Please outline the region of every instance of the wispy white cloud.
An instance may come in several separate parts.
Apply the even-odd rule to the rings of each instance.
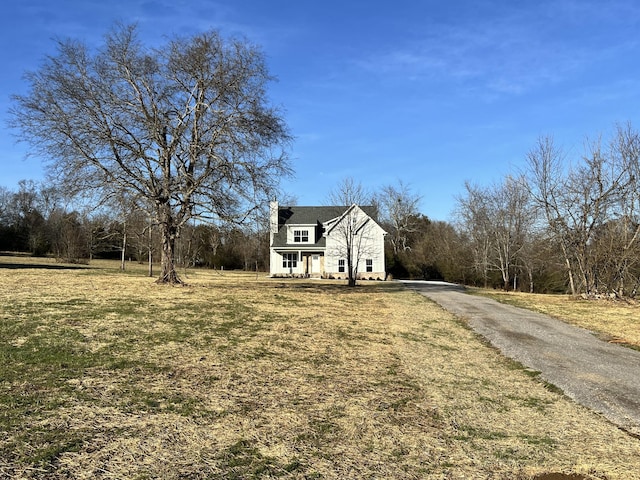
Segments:
[[[504,8],[505,4],[480,12],[481,18],[456,18],[439,23],[426,24],[421,32],[414,31],[410,41],[380,49],[357,61],[357,65],[371,73],[410,80],[425,80],[462,86],[474,92],[490,97],[494,95],[521,95],[542,86],[553,85],[581,74],[595,65],[626,50],[630,52],[636,47],[635,36],[625,36],[624,31],[635,32],[632,18],[638,18],[640,11],[632,2],[615,2],[604,7],[601,2],[566,1],[562,2],[527,4],[526,8]],[[607,25],[607,36],[600,35],[600,29],[605,21]],[[611,36],[611,26],[620,34]]]

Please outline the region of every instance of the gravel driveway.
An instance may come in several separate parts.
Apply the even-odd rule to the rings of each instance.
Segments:
[[[602,414],[612,422],[632,434],[640,435],[640,352],[600,340],[587,330],[564,323],[545,315],[502,304],[487,298],[466,294],[463,287],[442,282],[403,281],[407,286],[416,290],[457,316],[466,320],[472,329],[487,339],[505,355],[536,371],[540,371],[543,379],[563,390],[566,395],[581,404]]]

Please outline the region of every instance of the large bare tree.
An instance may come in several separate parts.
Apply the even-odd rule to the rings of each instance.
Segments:
[[[624,186],[616,197],[612,220],[607,224],[606,229],[611,241],[605,244],[611,250],[606,257],[606,264],[610,267],[607,273],[609,290],[621,297],[627,295],[636,296],[640,290],[640,133],[629,124],[618,126],[610,146],[611,154],[617,161],[618,166],[623,170],[625,177],[622,182]]]
[[[611,220],[621,216],[623,223],[630,219],[623,229],[629,235],[627,244],[630,248],[635,242],[635,221],[633,209],[635,202],[633,167],[638,163],[638,140],[630,130],[626,139],[620,129],[615,139],[607,149],[599,139],[588,143],[586,152],[580,163],[568,166],[564,164],[564,155],[548,136],[539,139],[537,144],[527,155],[529,188],[534,202],[544,213],[548,231],[553,241],[560,245],[566,267],[571,294],[581,293],[592,294],[612,290],[612,285],[602,285],[603,267],[611,258],[604,262],[597,257],[604,252],[598,246],[606,236],[606,230],[614,232],[613,226],[622,224]],[[625,205],[624,199],[631,199],[631,203]],[[623,249],[620,244],[614,250]]]
[[[52,173],[64,184],[67,191],[102,198],[124,193],[149,209],[162,235],[162,265],[159,283],[180,283],[174,264],[174,246],[181,229],[191,218],[228,221],[246,217],[264,195],[269,195],[281,177],[290,173],[286,150],[290,137],[281,113],[267,101],[266,86],[271,80],[261,50],[244,40],[228,39],[213,31],[186,38],[177,38],[156,49],[141,44],[135,26],[117,26],[105,36],[104,45],[95,52],[78,40],[58,41],[56,55],[48,57],[37,71],[27,73],[28,94],[15,96],[11,123],[33,147],[33,152],[51,160]]]

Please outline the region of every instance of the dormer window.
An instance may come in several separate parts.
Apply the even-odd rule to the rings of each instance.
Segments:
[[[309,241],[309,230],[294,230],[294,243],[308,243]]]

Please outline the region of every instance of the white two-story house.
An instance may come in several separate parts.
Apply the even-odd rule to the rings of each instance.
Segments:
[[[355,278],[385,280],[384,237],[386,233],[375,220],[376,212],[374,207],[353,205],[349,206],[280,206],[277,201],[270,202],[270,276],[302,276],[343,279],[348,277],[350,264]]]

